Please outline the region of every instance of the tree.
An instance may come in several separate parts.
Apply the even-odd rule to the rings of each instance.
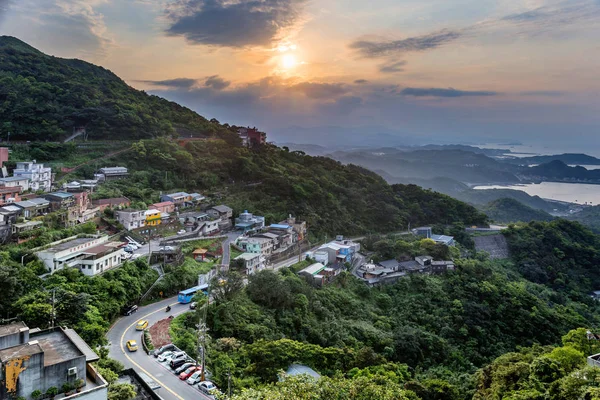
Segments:
[[[217,276],[212,279],[210,287],[210,292],[217,303],[227,301],[232,299],[241,291],[244,286],[243,276],[238,273],[230,270],[227,274]]]
[[[137,394],[134,386],[130,384],[126,383],[122,383],[118,384],[110,384],[108,391],[108,400],[129,400],[134,398]]]

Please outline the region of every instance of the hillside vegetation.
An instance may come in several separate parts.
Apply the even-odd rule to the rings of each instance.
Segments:
[[[329,158],[307,156],[300,152],[291,152],[269,145],[254,150],[231,145],[221,140],[208,140],[187,143],[184,147],[165,139],[139,141],[133,145],[133,150],[118,160],[132,171],[130,179],[105,184],[93,195],[107,197],[124,195],[135,201],[153,202],[158,200],[157,193],[161,191],[180,190],[199,191],[210,197],[210,202],[224,202],[239,212],[246,210],[267,217],[268,223],[279,222],[290,213],[307,222],[313,235],[323,238],[326,233],[330,237],[335,234],[357,234],[406,230],[408,225],[461,223],[468,225],[485,223],[486,217],[473,207],[444,195],[424,190],[414,185],[389,185],[379,176],[363,168],[352,165],[344,165]],[[82,174],[90,174],[92,169],[84,170]]]
[[[480,209],[493,221],[499,223],[521,222],[540,221],[550,221],[554,218],[549,214],[541,210],[537,210],[527,206],[512,198],[502,198],[491,202]]]
[[[3,139],[10,132],[12,140],[59,140],[70,136],[73,126],[85,126],[92,139],[114,138],[127,139],[143,138],[170,135],[180,132],[190,135],[232,137],[233,133],[224,126],[209,121],[191,110],[176,103],[134,89],[107,69],[77,59],[64,59],[46,55],[14,37],[0,36],[0,128]]]

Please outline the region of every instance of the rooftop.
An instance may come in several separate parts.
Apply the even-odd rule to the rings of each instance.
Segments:
[[[27,325],[23,322],[16,322],[6,325],[0,325],[0,337],[11,335],[17,333],[19,333],[21,329],[26,328],[27,328]]]
[[[253,260],[254,259],[260,257],[260,254],[256,253],[242,253],[242,254],[236,257],[235,260],[241,259],[247,261]]]
[[[47,249],[46,249],[42,251],[49,252],[59,252],[65,250],[96,240],[98,238],[94,238],[87,237],[83,238],[78,238],[55,245]]]
[[[74,197],[72,193],[62,192],[51,192],[53,193],[49,193],[46,195],[58,197],[65,199],[70,197]]]
[[[69,328],[65,328],[64,333],[78,349],[82,353],[86,356],[86,361],[91,362],[98,361],[99,357],[89,346],[74,330]]]
[[[216,210],[221,213],[225,213],[234,211],[229,207],[225,205],[217,205],[219,206],[215,206],[211,207],[211,208]]]
[[[0,182],[15,182],[25,180],[29,178],[23,177],[6,177],[4,178],[0,178]]]
[[[14,226],[18,228],[22,228],[32,226],[36,226],[43,225],[43,222],[41,221],[29,221],[27,222],[14,224]]]
[[[107,199],[93,200],[92,203],[98,205],[116,205],[125,203],[129,203],[130,201],[128,198],[124,197],[121,197],[117,198],[111,198]]]
[[[16,206],[23,208],[37,207],[38,206],[37,204],[30,201],[24,200],[26,201],[21,201],[13,203]]]
[[[161,202],[152,204],[148,207],[162,207],[167,206],[175,204],[174,203],[170,201],[164,201],[166,202]]]
[[[33,198],[29,200],[31,203],[35,203],[37,205],[49,205],[49,201],[45,199],[40,197],[41,198]]]
[[[42,346],[36,341],[34,340],[27,343],[20,345],[7,348],[0,351],[0,362],[6,362],[15,358],[26,356],[31,356],[35,354],[42,353],[43,351]]]
[[[19,186],[15,186],[13,187],[0,187],[0,193],[4,194],[7,193],[18,193],[21,189],[21,187]]]
[[[399,264],[399,262],[397,260],[393,259],[392,260],[388,260],[379,262],[379,266],[380,265],[385,268],[389,268],[393,269],[397,267]]]
[[[315,263],[304,269],[298,272],[300,273],[304,273],[312,275],[315,275],[325,269],[325,265],[324,265],[320,263]]]
[[[44,365],[47,366],[57,364],[83,356],[85,355],[71,339],[71,335],[68,336],[60,327],[59,329],[41,331],[40,333],[30,334],[30,340],[34,340],[38,342],[44,352]]]
[[[311,368],[307,366],[299,364],[291,364],[288,368],[286,372],[287,375],[294,376],[301,375],[303,374],[308,375],[316,379],[318,379],[321,377],[320,374]]]
[[[22,210],[22,208],[12,205],[6,205],[8,206],[3,206],[2,209],[9,212],[18,212]]]
[[[105,174],[127,173],[128,171],[128,169],[124,167],[120,167],[116,166],[118,167],[105,167],[100,169],[99,171]]]
[[[185,197],[189,196],[189,194],[185,192],[175,192],[177,193],[168,194],[165,196],[172,197]]]
[[[110,253],[117,251],[119,246],[115,246],[115,245],[110,243],[106,243],[96,246],[92,247],[88,249],[84,250],[84,254],[97,255],[102,255]]]
[[[270,228],[277,229],[287,229],[291,228],[291,226],[287,224],[272,224],[271,223]]]

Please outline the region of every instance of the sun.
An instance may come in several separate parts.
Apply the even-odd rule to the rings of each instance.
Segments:
[[[292,54],[286,54],[281,57],[281,64],[284,69],[291,69],[298,65],[298,62],[296,56]]]

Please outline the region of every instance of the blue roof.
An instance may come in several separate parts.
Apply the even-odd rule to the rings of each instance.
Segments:
[[[73,197],[73,194],[64,192],[52,192],[54,193],[49,193],[49,195],[52,195],[57,197],[66,198]]]
[[[280,229],[289,229],[290,227],[290,225],[284,224],[271,224],[270,226],[271,228]]]

